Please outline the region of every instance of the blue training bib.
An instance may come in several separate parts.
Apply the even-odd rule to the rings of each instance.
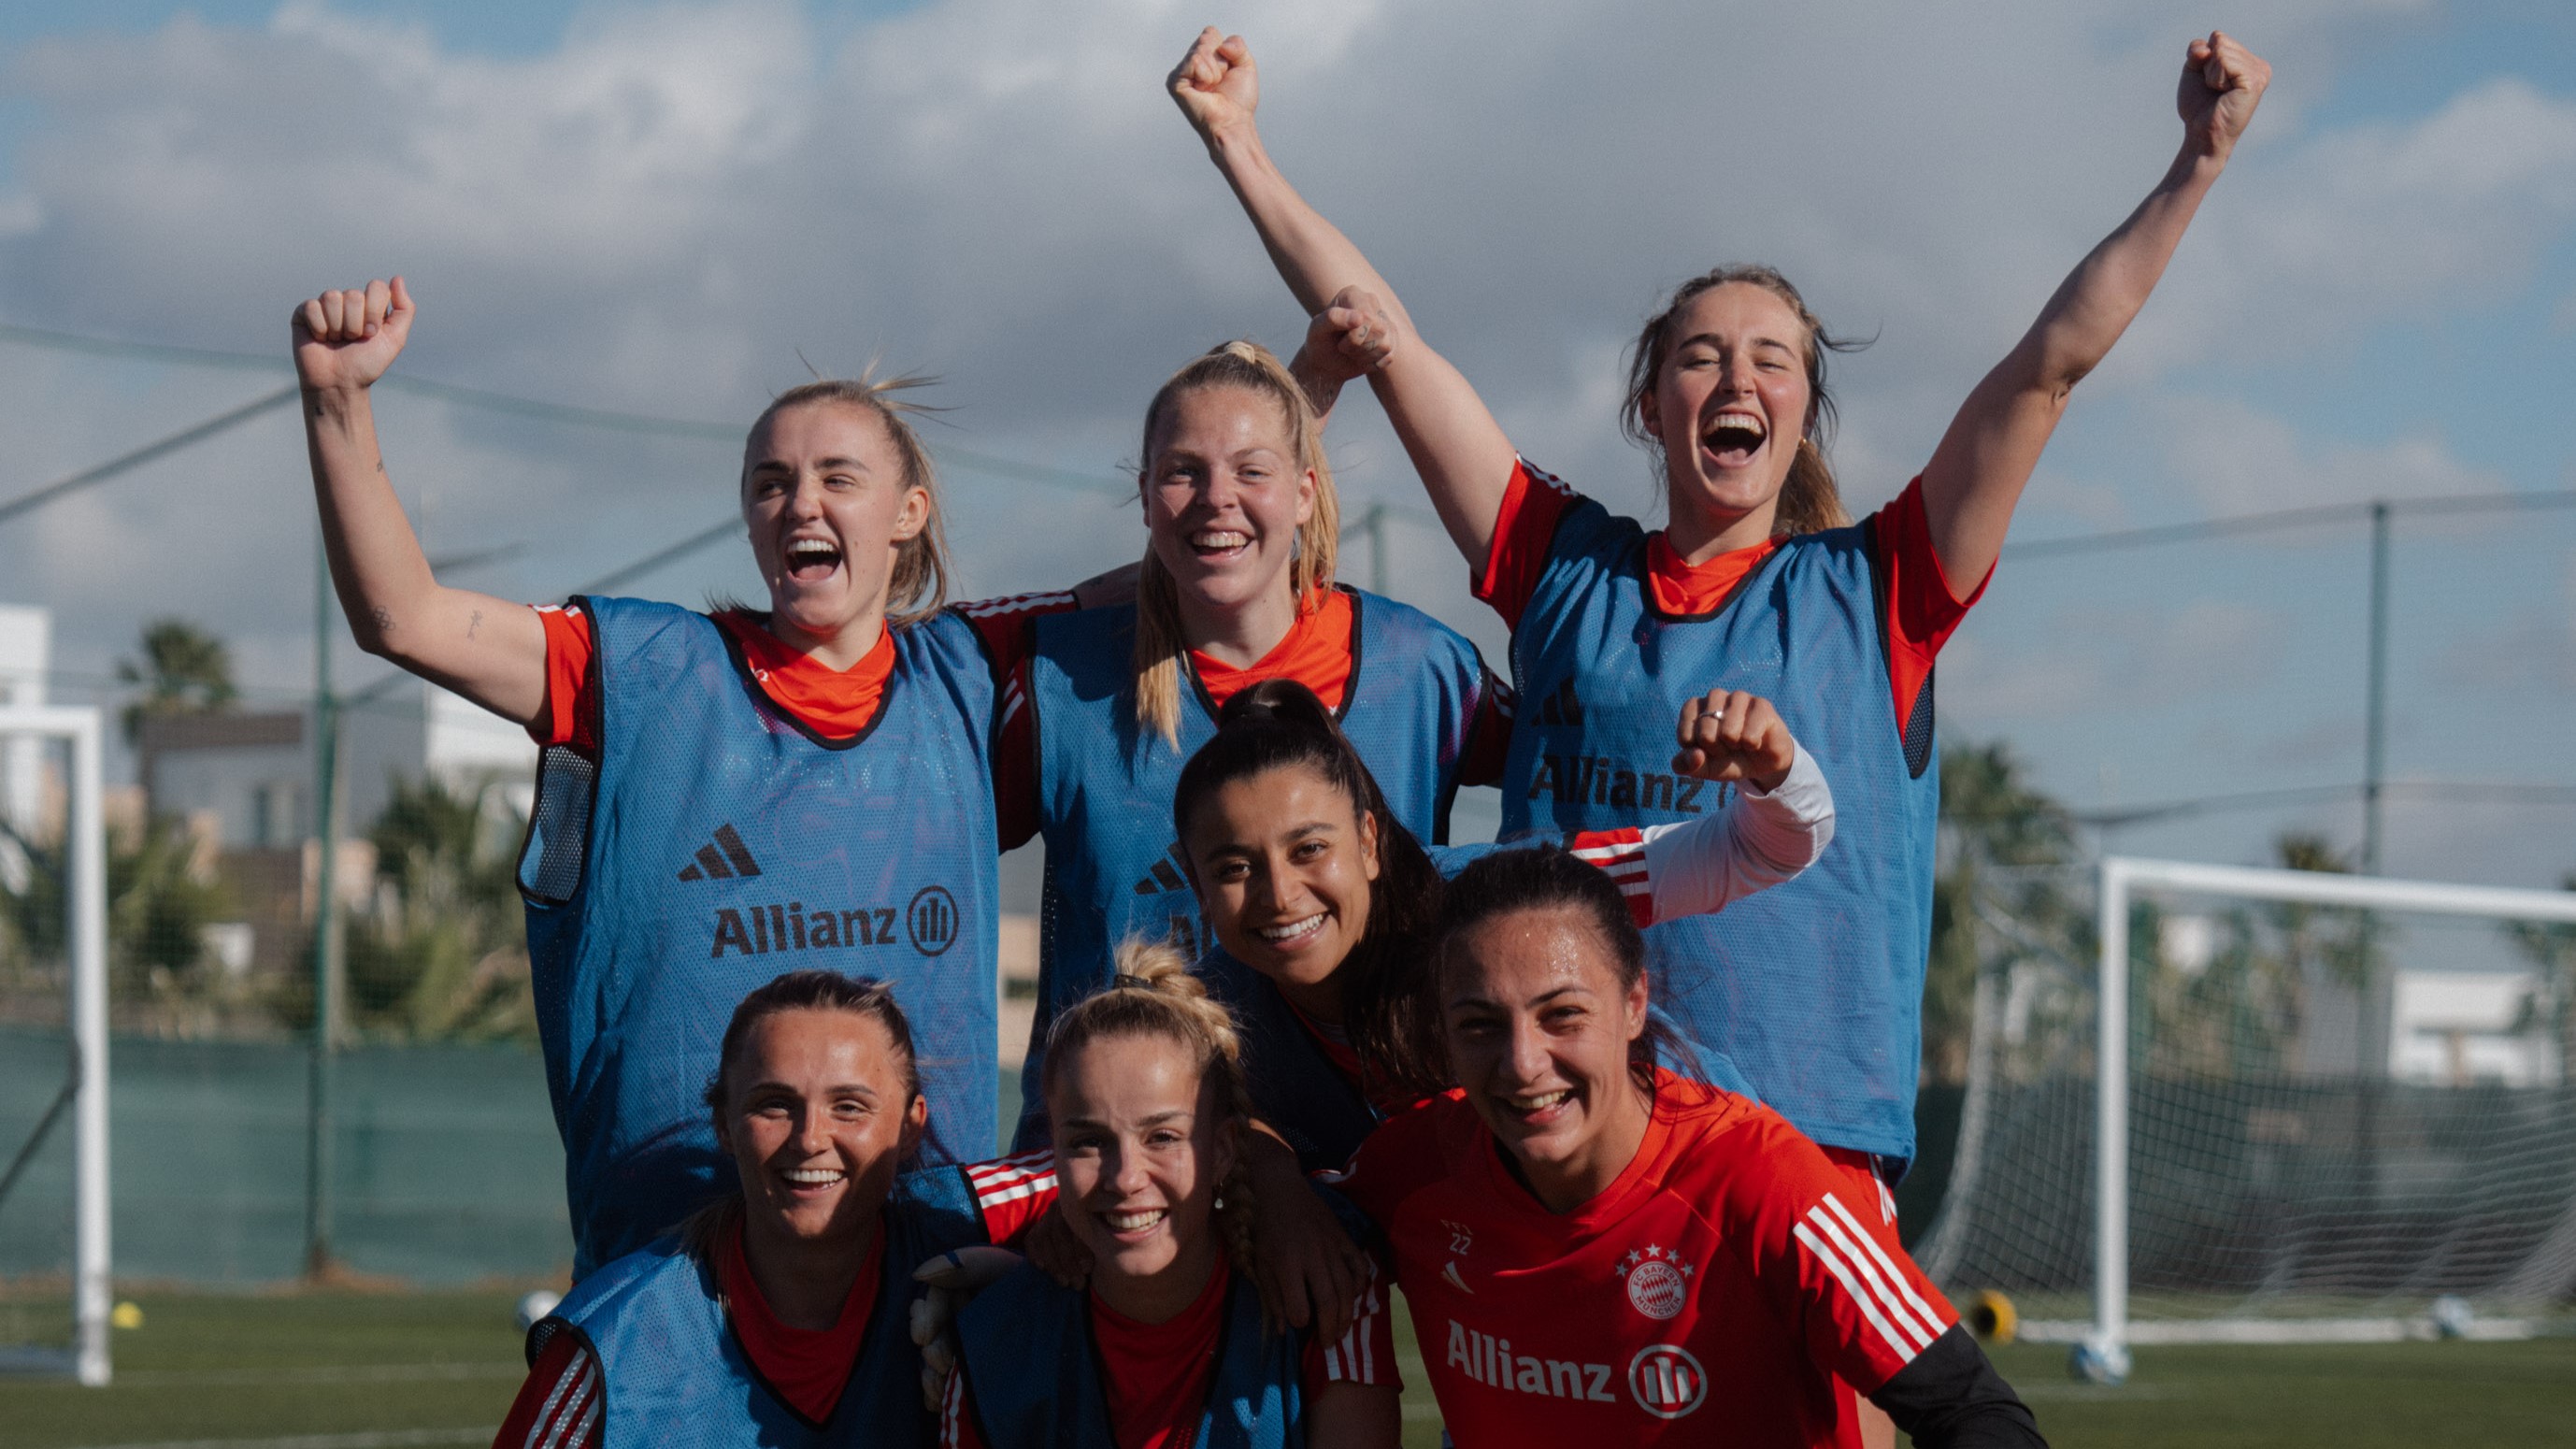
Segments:
[[[1735,902],[1720,913],[1659,924],[1646,932],[1656,1002],[1701,1045],[1728,1056],[1767,1102],[1818,1143],[1910,1160],[1920,1047],[1920,1009],[1928,951],[1938,797],[1928,683],[1901,733],[1889,703],[1889,668],[1870,523],[1785,539],[1716,614],[1682,619],[1658,613],[1648,587],[1645,530],[1579,497],[1560,519],[1541,577],[1512,640],[1519,712],[1503,784],[1505,833],[1574,831],[1673,821],[1717,808],[1722,790],[1670,774],[1680,705],[1716,686],[1769,698],[1832,786],[1837,833],[1821,861],[1798,878]]]
[[[919,1354],[907,1330],[916,1267],[940,1253],[987,1240],[973,1195],[959,1169],[905,1173],[888,1202],[877,1293],[853,1371],[827,1421],[817,1424],[786,1403],[762,1379],[728,1324],[713,1270],[669,1237],[618,1259],[582,1280],[551,1317],[531,1332],[530,1359],[553,1331],[578,1331],[599,1360],[604,1404],[600,1443],[716,1449],[816,1449],[829,1445],[926,1445],[935,1441],[935,1417],[921,1403]]]
[[[972,1413],[989,1449],[1116,1449],[1112,1425],[1092,1337],[1089,1290],[1067,1290],[1028,1264],[979,1294],[958,1316],[957,1333]],[[1224,1322],[1216,1349],[1217,1361],[1192,1449],[1293,1449],[1306,1443],[1300,1332],[1266,1335],[1257,1293],[1239,1270],[1227,1285]]]
[[[580,601],[594,625],[602,742],[597,768],[564,746],[547,749],[521,873],[540,1031],[566,1162],[578,1275],[653,1240],[734,1183],[702,1098],[731,1012],[750,990],[794,969],[823,968],[888,980],[911,1021],[931,1120],[921,1159],[930,1165],[991,1157],[996,1122],[996,842],[987,759],[992,677],[969,628],[946,614],[895,630],[896,662],[876,719],[853,741],[827,743],[773,706],[714,620],[668,604],[601,598]]]
[[[1046,860],[1038,1009],[1022,1080],[1039,1079],[1044,1033],[1060,1011],[1109,984],[1114,947],[1131,934],[1171,938],[1194,955],[1213,946],[1184,874],[1172,823],[1173,795],[1184,763],[1214,735],[1214,706],[1189,670],[1177,745],[1139,730],[1132,708],[1133,605],[1047,615],[1037,619],[1031,685]],[[1424,613],[1380,596],[1346,588],[1353,606],[1352,668],[1338,722],[1374,775],[1395,818],[1425,841],[1442,841],[1470,734],[1493,681],[1472,643]],[[1043,1116],[1032,1109],[1021,1122],[1019,1147],[1043,1143]]]

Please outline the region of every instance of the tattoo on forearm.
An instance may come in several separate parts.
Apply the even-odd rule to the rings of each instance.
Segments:
[[[470,613],[468,632],[468,638],[471,639],[475,637],[483,617],[480,610],[475,610]]]
[[[380,633],[390,633],[394,623],[394,618],[389,608],[380,605],[372,607],[370,614],[373,623]]]

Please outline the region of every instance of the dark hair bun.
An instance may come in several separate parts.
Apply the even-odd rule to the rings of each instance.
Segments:
[[[1263,723],[1330,734],[1337,730],[1332,714],[1310,688],[1292,679],[1276,678],[1258,682],[1233,695],[1216,715],[1219,730],[1256,723]]]

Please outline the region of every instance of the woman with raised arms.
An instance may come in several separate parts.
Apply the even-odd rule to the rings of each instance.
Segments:
[[[936,478],[896,394],[906,383],[819,381],[784,392],[750,427],[736,491],[770,608],[703,613],[636,599],[586,598],[539,609],[437,583],[403,514],[381,459],[368,393],[403,348],[417,311],[399,277],[303,302],[292,322],[314,478],[332,575],[360,646],[527,727],[545,748],[520,876],[548,1081],[565,1146],[577,1276],[638,1248],[729,1189],[730,1165],[695,1094],[711,1072],[725,1015],[753,986],[804,966],[849,965],[890,982],[903,1008],[940,1032],[920,1063],[931,1110],[921,1154],[930,1164],[988,1157],[995,1137],[996,871],[989,765],[992,677],[971,629],[938,610],[947,579]]]
[[[1439,922],[1432,975],[1445,1072],[1459,1087],[1395,1119],[1369,1138],[1346,1173],[1328,1177],[1383,1230],[1450,1441],[1463,1449],[1541,1444],[1811,1449],[1861,1442],[1848,1383],[1927,1449],[2025,1449],[2042,1444],[2033,1419],[1900,1244],[1893,1219],[1775,1111],[1654,1065],[1644,942],[1617,889],[1560,851],[1511,850],[1474,862],[1450,886]]]
[[[1937,812],[1931,673],[1937,651],[1985,586],[2019,497],[2070,396],[2137,314],[2254,112],[2270,68],[2223,33],[2191,41],[2179,81],[2182,149],[2143,203],[2067,277],[2020,343],[1973,388],[1919,476],[1871,519],[1849,524],[1825,456],[1834,410],[1824,382],[1830,338],[1786,279],[1766,266],[1723,266],[1681,285],[1636,340],[1620,424],[1660,459],[1668,526],[1651,532],[1526,464],[1458,369],[1427,345],[1392,290],[1352,243],[1301,199],[1266,156],[1254,124],[1258,85],[1245,42],[1207,30],[1171,76],[1169,86],[1313,322],[1308,367],[1370,379],[1483,597],[1510,623],[1519,722],[1503,777],[1504,833],[1597,829],[1677,818],[1676,801],[1643,785],[1679,702],[1713,685],[1768,697],[1831,779],[1841,814],[1838,846],[1804,877],[1719,915],[1667,923],[1648,934],[1657,1003],[1695,1038],[1733,1059],[1762,1097],[1853,1172],[1852,1200],[1870,1205],[1911,1160]]]
[[[1249,1099],[1235,1026],[1170,944],[1130,941],[1118,951],[1112,985],[1056,1017],[1038,1086],[1049,1120],[1061,1214],[1093,1259],[1086,1287],[1064,1287],[1031,1264],[987,1287],[956,1319],[959,1361],[940,1420],[941,1444],[959,1449],[1246,1449],[1257,1446],[1390,1449],[1400,1441],[1399,1385],[1384,1299],[1371,1276],[1363,1280],[1353,1324],[1336,1338],[1265,1326],[1260,1297],[1249,1285],[1252,1186],[1242,1167]]]
[[[1060,1010],[1104,986],[1113,948],[1133,934],[1169,937],[1194,953],[1207,942],[1171,829],[1170,801],[1183,762],[1213,733],[1217,711],[1259,680],[1294,679],[1324,700],[1380,780],[1394,818],[1427,840],[1442,841],[1457,786],[1492,779],[1509,733],[1500,688],[1469,641],[1410,606],[1336,582],[1339,502],[1307,389],[1265,348],[1237,340],[1195,358],[1159,388],[1143,416],[1139,485],[1147,542],[1132,600],[1084,610],[1069,594],[1027,595],[958,608],[987,638],[1001,692],[995,792],[1005,847],[1042,833],[1047,857],[1038,1007],[1023,1080],[1039,1079],[1047,1030]],[[1020,1146],[1043,1141],[1043,1103],[1029,1097]]]
[[[753,990],[732,1013],[704,1099],[714,1138],[734,1166],[741,1188],[700,1211],[678,1232],[592,1272],[529,1336],[530,1373],[495,1440],[495,1449],[598,1449],[602,1445],[760,1446],[925,1445],[935,1432],[907,1319],[916,1263],[966,1246],[1011,1238],[1051,1202],[1053,1186],[998,1165],[905,1171],[928,1121],[911,1027],[886,983],[810,969],[785,974]]]

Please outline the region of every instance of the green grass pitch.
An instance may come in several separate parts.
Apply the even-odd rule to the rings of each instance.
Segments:
[[[14,1449],[188,1445],[188,1449],[389,1449],[487,1443],[522,1375],[510,1292],[204,1294],[131,1290],[145,1324],[116,1334],[117,1384],[105,1390],[0,1379],[0,1439]],[[1998,1363],[2030,1399],[2051,1442],[2080,1449],[2232,1449],[2236,1446],[2415,1449],[2440,1443],[2563,1443],[2576,1419],[2576,1337],[2503,1344],[2421,1343],[2343,1347],[2179,1348],[2140,1350],[2132,1383],[2120,1389],[2093,1389],[2067,1381],[2062,1350],[2019,1346],[1998,1351]],[[1437,1445],[1437,1421],[1399,1314],[1408,1385],[1407,1445]]]

